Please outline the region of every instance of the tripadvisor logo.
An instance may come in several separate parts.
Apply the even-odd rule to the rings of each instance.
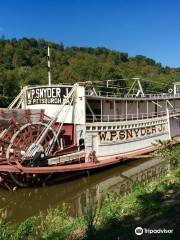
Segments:
[[[143,228],[139,227],[136,227],[135,232],[136,235],[142,235],[143,233]]]
[[[162,229],[154,229],[144,228],[144,229],[141,227],[136,227],[135,229],[135,233],[136,235],[149,234],[172,234],[174,230],[172,229],[164,229],[166,228]]]

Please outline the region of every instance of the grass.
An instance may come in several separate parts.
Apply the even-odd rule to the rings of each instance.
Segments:
[[[180,168],[177,168],[166,175],[160,177],[155,181],[146,186],[139,184],[133,184],[131,193],[121,198],[112,193],[106,193],[104,196],[103,204],[95,209],[94,210],[90,209],[86,216],[74,219],[69,216],[67,204],[60,209],[51,209],[45,214],[41,213],[38,217],[32,217],[13,228],[2,217],[0,221],[0,240],[7,240],[5,239],[16,240],[25,239],[29,240],[34,239],[39,240],[44,239],[48,240],[65,239],[69,240],[84,239],[135,239],[138,237],[134,234],[134,230],[138,225],[147,228],[161,228],[174,229],[174,235],[162,234],[158,236],[158,239],[180,239],[180,234],[179,230],[180,220]],[[149,239],[157,239],[155,235],[148,235]]]
[[[101,210],[99,226],[97,226],[96,239],[118,239],[136,239],[136,235],[134,233],[134,229],[138,226],[149,228],[151,225],[155,228],[174,228],[175,234],[169,236],[162,235],[157,239],[180,239],[180,234],[178,228],[180,224],[180,189],[179,185],[180,181],[180,169],[176,169],[178,170],[174,170],[166,176],[161,177],[147,186],[137,184],[133,186],[132,192],[128,195],[120,199],[118,197],[111,194],[106,196],[106,199],[104,205]],[[158,236],[152,236],[147,239],[153,239]]]

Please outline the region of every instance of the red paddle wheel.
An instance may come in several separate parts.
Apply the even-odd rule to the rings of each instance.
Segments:
[[[30,166],[31,163],[34,157],[25,160],[23,157],[25,153],[28,149],[38,138],[42,133],[47,126],[47,117],[45,120],[44,111],[40,110],[25,110],[19,109],[15,110],[7,109],[0,109],[0,125],[1,129],[0,138],[0,165],[4,164]],[[34,181],[38,181],[38,178],[34,175],[12,173],[8,173],[11,179],[16,185],[23,187],[28,186],[34,182]],[[41,143],[40,147],[40,151],[45,152],[47,148],[51,142],[55,134],[54,130],[50,128]],[[4,173],[1,173],[1,177],[3,178]]]
[[[45,110],[37,109],[21,109],[20,106],[23,107],[26,102],[24,90],[20,93],[10,106],[6,109],[0,109],[0,183],[8,184],[8,180],[16,186],[25,187],[37,182],[42,182],[42,179],[47,179],[57,170],[51,171],[53,165],[57,165],[66,164],[80,158],[78,154],[79,150],[74,144],[74,124],[64,124],[67,115],[70,110],[73,103],[77,85],[75,84],[62,103],[54,113],[51,119],[44,114]],[[43,167],[45,167],[47,171],[43,173]],[[57,121],[60,115],[62,116],[60,121]],[[70,154],[77,153],[75,156]],[[62,155],[62,159],[58,157]]]

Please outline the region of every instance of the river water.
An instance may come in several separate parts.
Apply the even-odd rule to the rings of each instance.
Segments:
[[[0,208],[6,208],[6,216],[7,220],[13,223],[16,223],[26,219],[26,218],[34,215],[38,215],[40,211],[47,211],[48,208],[54,208],[60,206],[64,203],[68,203],[70,207],[70,213],[74,216],[79,216],[86,213],[90,205],[95,206],[102,198],[102,193],[106,191],[113,191],[119,195],[123,195],[129,192],[132,181],[138,181],[146,184],[167,171],[168,167],[164,160],[153,158],[146,159],[140,159],[126,162],[110,169],[89,175],[85,174],[82,176],[74,178],[70,180],[43,187],[20,189],[14,193],[0,188]]]

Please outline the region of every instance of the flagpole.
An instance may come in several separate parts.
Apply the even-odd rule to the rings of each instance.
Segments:
[[[50,58],[50,49],[48,45],[48,57],[47,55],[48,61],[48,83],[50,87],[51,84],[51,71]]]

